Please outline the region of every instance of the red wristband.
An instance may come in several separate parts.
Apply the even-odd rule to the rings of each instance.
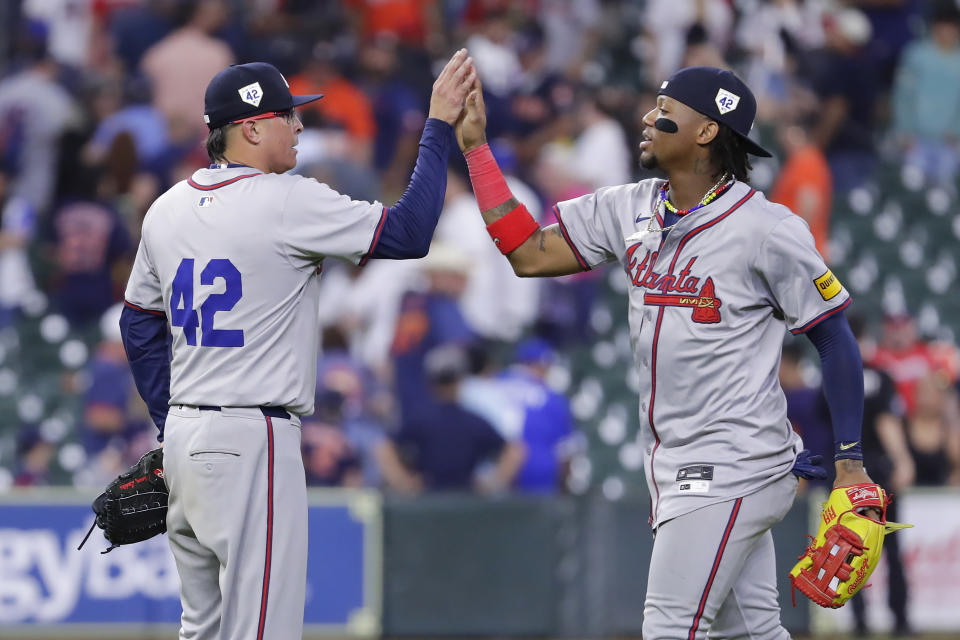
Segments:
[[[540,228],[538,224],[522,203],[507,214],[494,222],[487,225],[487,230],[499,250],[505,255],[515,250]]]
[[[484,212],[499,206],[513,197],[488,145],[484,144],[466,152],[464,156],[467,163],[470,177],[480,210]]]

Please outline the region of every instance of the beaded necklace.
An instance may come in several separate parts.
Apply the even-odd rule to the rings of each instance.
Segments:
[[[654,209],[654,214],[659,211],[661,203],[670,211],[680,217],[700,209],[709,204],[731,187],[735,181],[728,174],[724,174],[716,184],[708,191],[697,205],[688,209],[677,209],[669,199],[666,194],[669,185],[669,181],[665,182],[659,191],[657,200]],[[651,216],[647,231],[651,232],[655,230],[652,226],[655,216]],[[664,232],[672,229],[674,225],[670,225],[657,230]]]
[[[669,181],[664,184],[660,190],[660,196],[667,209],[679,216],[682,216],[697,210],[705,206],[724,193],[729,188],[732,183],[729,179],[729,174],[724,174],[721,178],[704,196],[698,204],[688,209],[679,209],[667,198],[666,193],[669,186]]]

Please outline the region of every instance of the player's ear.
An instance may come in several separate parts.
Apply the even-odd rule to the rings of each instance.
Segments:
[[[704,120],[699,127],[697,134],[697,143],[703,145],[709,144],[717,135],[719,131],[719,127],[718,123],[712,120]]]
[[[241,127],[242,135],[248,143],[256,145],[260,143],[262,139],[262,133],[259,126],[260,121],[254,120],[247,120],[241,123]]]

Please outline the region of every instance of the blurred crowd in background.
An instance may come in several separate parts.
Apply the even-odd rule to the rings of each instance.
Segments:
[[[960,10],[954,0],[342,0],[12,0],[0,8],[0,487],[64,484],[98,488],[154,445],[156,432],[133,385],[119,336],[119,309],[144,214],[158,194],[209,162],[204,151],[203,93],[208,80],[230,63],[263,60],[277,65],[296,93],[324,93],[326,98],[303,108],[297,171],[355,198],[395,203],[412,172],[434,75],[456,47],[467,46],[483,82],[488,112],[488,138],[513,192],[544,225],[553,223],[552,204],[604,187],[650,177],[637,164],[640,123],[663,79],[681,66],[708,65],[734,68],[758,95],[757,137],[778,150],[777,159],[755,163],[753,183],[806,219],[828,264],[844,247],[831,237],[839,204],[881,190],[885,164],[916,192],[934,194],[955,220],[960,146]],[[315,486],[382,487],[409,493],[438,490],[585,492],[605,479],[589,472],[595,444],[611,440],[609,419],[593,432],[600,405],[582,400],[604,373],[633,376],[629,345],[616,340],[617,354],[590,350],[598,337],[626,319],[614,269],[543,281],[518,279],[486,235],[461,157],[454,154],[444,209],[429,256],[416,262],[373,261],[362,269],[330,260],[323,264],[322,326],[315,414],[303,419],[303,453],[308,482]],[[868,364],[864,447],[871,473],[879,468],[895,491],[914,485],[960,484],[960,412],[957,401],[958,366],[952,331],[960,316],[920,325],[903,299],[884,298],[885,308],[854,318]],[[832,436],[811,351],[803,340],[786,344],[781,381],[788,396],[791,419],[809,447],[831,458]],[[640,455],[625,443],[618,461],[636,472]],[[635,423],[636,397],[626,399],[620,420]],[[624,490],[604,483],[613,498]]]

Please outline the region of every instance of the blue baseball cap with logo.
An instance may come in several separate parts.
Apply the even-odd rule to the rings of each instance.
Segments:
[[[266,113],[288,111],[293,108],[322,98],[322,94],[292,96],[290,92],[288,83],[278,69],[269,63],[255,62],[238,65],[232,65],[217,74],[208,84],[205,94],[204,119],[209,129],[214,129],[235,121]]]
[[[757,102],[749,88],[734,74],[727,70],[712,67],[699,66],[680,69],[663,82],[658,93],[679,101],[718,123],[725,124],[743,139],[748,152],[757,156],[772,157],[771,153],[748,137],[757,111]]]

